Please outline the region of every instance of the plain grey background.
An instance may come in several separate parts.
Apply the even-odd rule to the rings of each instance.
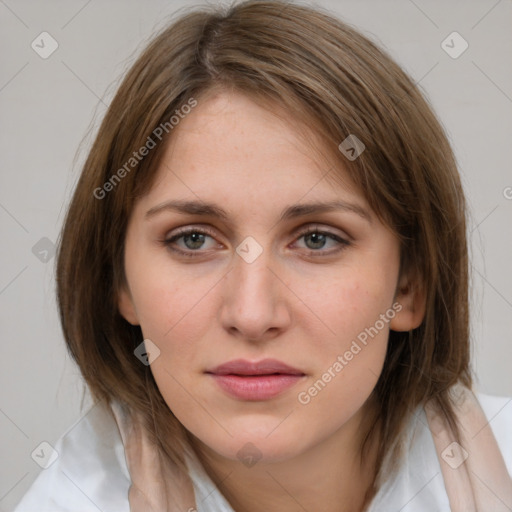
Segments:
[[[66,352],[55,304],[52,244],[56,242],[70,196],[95,132],[120,79],[153,32],[165,25],[176,11],[202,2],[168,1],[56,1],[0,0],[0,41],[2,49],[0,71],[0,156],[1,160],[0,219],[2,238],[0,269],[1,352],[0,425],[2,451],[0,473],[0,511],[11,510],[41,470],[30,455],[43,440],[52,443],[87,413],[88,400],[81,410],[82,383],[78,371]],[[512,0],[381,0],[337,1],[322,0],[316,4],[332,11],[388,50],[425,92],[445,127],[456,152],[470,208],[470,236],[472,272],[472,337],[477,389],[488,394],[512,396],[512,272],[510,266],[512,250],[512,176],[510,160],[512,133]],[[51,48],[51,40],[41,32],[48,32],[59,46],[46,60],[30,46],[45,38],[45,51]]]

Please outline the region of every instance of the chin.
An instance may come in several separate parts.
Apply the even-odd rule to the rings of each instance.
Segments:
[[[283,430],[279,435],[275,431],[269,435],[270,430],[266,429],[263,434],[262,429],[253,429],[247,428],[244,434],[240,434],[240,430],[232,438],[226,435],[219,437],[204,436],[196,438],[211,451],[224,458],[235,461],[239,461],[248,467],[252,467],[255,463],[262,463],[269,464],[286,461],[295,457],[307,449],[304,438],[301,434],[300,439],[295,439],[289,430]],[[294,429],[295,433],[300,432],[300,429]]]

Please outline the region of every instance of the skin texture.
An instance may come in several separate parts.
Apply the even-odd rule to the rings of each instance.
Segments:
[[[240,93],[219,92],[200,98],[198,106],[174,129],[152,189],[134,207],[126,234],[125,263],[128,287],[120,293],[119,309],[126,320],[141,327],[145,338],[157,345],[161,353],[150,366],[155,380],[170,409],[191,434],[194,447],[206,469],[237,511],[360,510],[368,484],[373,451],[361,467],[358,458],[361,427],[371,404],[367,401],[381,373],[390,329],[409,330],[419,325],[423,317],[422,298],[413,292],[409,276],[399,276],[400,255],[397,237],[370,211],[363,194],[351,186],[347,175],[343,189],[320,178],[327,170],[324,161],[305,144],[292,120],[281,119]],[[279,396],[265,401],[242,401],[227,395],[205,371],[225,362],[240,358],[255,361],[273,357],[304,372],[302,379]],[[359,334],[376,323],[398,301],[400,309],[349,362],[305,405],[298,400],[299,393],[308,390],[350,347]],[[169,200],[205,201],[226,209],[228,219],[165,210],[145,218],[146,211]],[[280,221],[281,211],[290,205],[341,200],[366,210],[368,218],[348,209],[312,214]],[[249,264],[235,250],[249,235],[259,244],[263,252]],[[210,228],[205,237],[181,237],[168,247],[162,242],[176,234],[179,227]],[[250,468],[238,459],[251,442],[257,449],[259,461]],[[347,242],[301,234],[307,227],[336,236]],[[188,258],[172,251],[170,246],[196,255]]]

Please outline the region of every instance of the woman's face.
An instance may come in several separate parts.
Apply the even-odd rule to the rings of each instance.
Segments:
[[[324,176],[329,170],[296,132],[293,122],[284,122],[243,95],[222,93],[199,100],[198,106],[175,126],[152,190],[135,204],[126,235],[125,264],[128,288],[120,293],[120,311],[131,324],[140,324],[144,336],[161,351],[150,367],[162,396],[178,420],[202,443],[224,457],[236,459],[253,450],[267,461],[286,460],[341,432],[360,413],[382,370],[390,328],[404,331],[420,323],[409,310],[407,292],[399,292],[399,245],[395,235],[378,220],[360,193],[352,187],[329,184]],[[329,171],[341,173],[350,184],[343,168]]]

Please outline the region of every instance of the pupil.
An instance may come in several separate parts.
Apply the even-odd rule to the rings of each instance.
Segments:
[[[193,234],[189,234],[184,237],[185,244],[186,244],[188,248],[192,249],[196,249],[201,247],[201,246],[204,242],[204,237],[205,235],[201,233],[191,233]],[[192,240],[191,244],[187,243],[187,240]]]
[[[324,234],[315,233],[311,233],[307,235],[306,236],[306,243],[308,247],[317,249],[323,247],[325,243],[325,238],[326,238]],[[307,240],[312,241],[313,245],[312,247],[308,245]]]

